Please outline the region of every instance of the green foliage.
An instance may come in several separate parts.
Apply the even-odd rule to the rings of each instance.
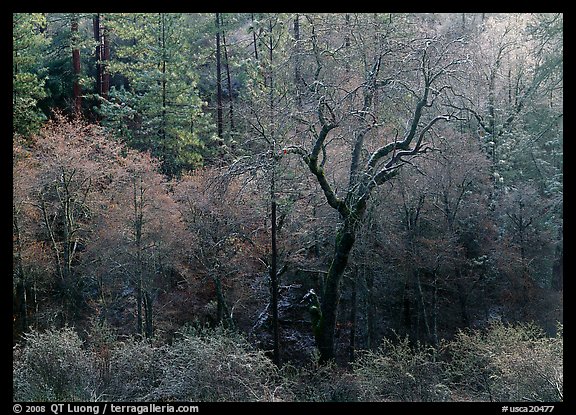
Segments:
[[[94,370],[94,359],[84,348],[81,340],[73,329],[66,328],[59,331],[49,330],[43,333],[37,332],[31,332],[25,335],[25,344],[21,350],[16,349],[13,367],[13,400],[18,401],[94,401],[96,397],[97,383],[97,377]]]
[[[102,100],[99,112],[103,120],[103,124],[126,140],[129,145],[140,150],[148,150],[163,161],[163,171],[170,175],[177,175],[186,170],[201,166],[206,150],[205,146],[214,139],[214,125],[204,113],[205,102],[200,98],[197,89],[197,75],[190,60],[190,29],[182,14],[162,13],[158,14],[140,13],[136,14],[116,14],[108,16],[107,23],[116,37],[117,47],[109,68],[112,75],[121,75],[127,79],[127,86],[111,87],[109,100]]]
[[[45,89],[45,73],[38,57],[42,55],[49,41],[41,32],[46,27],[46,21],[44,15],[40,13],[14,13],[13,18],[13,131],[23,135],[28,135],[38,130],[45,118],[44,114],[38,107],[38,102],[47,96]]]

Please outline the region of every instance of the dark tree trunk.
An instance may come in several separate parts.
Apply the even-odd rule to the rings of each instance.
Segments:
[[[220,277],[215,274],[213,274],[212,278],[215,285],[216,296],[217,298],[217,316],[216,318],[217,322],[227,328],[233,328],[234,324],[227,305],[224,294]]]
[[[355,358],[356,338],[356,324],[357,302],[357,291],[358,273],[357,269],[352,281],[351,294],[351,302],[350,325],[350,330],[349,353],[349,361],[353,362]]]
[[[346,13],[348,14],[345,14],[345,33],[344,44],[347,50],[347,53],[349,53],[350,45],[350,14]],[[350,59],[347,59],[345,63],[345,68],[346,72],[350,72]]]
[[[97,13],[93,18],[93,27],[94,39],[96,43],[95,53],[96,67],[96,74],[95,78],[96,82],[96,93],[102,96],[102,45],[101,30],[100,13]]]
[[[468,299],[469,296],[472,291],[472,288],[467,290],[461,282],[464,278],[461,268],[457,268],[456,272],[458,276],[458,280],[456,282],[456,286],[458,290],[458,300],[460,308],[461,324],[462,322],[463,327],[470,327],[470,320],[467,309]]]
[[[281,366],[280,345],[279,318],[278,317],[278,272],[277,260],[278,256],[277,245],[277,208],[274,171],[272,175],[270,192],[271,200],[271,264],[270,268],[271,290],[272,323],[273,333],[273,361],[277,366]]]
[[[256,61],[258,61],[259,60],[258,55],[258,51],[256,34],[256,30],[254,26],[254,13],[252,13],[251,16],[252,25],[253,29],[253,40],[254,56]]]
[[[16,289],[16,292],[18,307],[17,311],[19,315],[22,333],[26,331],[28,326],[27,311],[28,313],[27,294],[26,289],[27,287],[26,280],[22,263],[22,248],[19,224],[16,214],[13,214],[13,225],[15,237],[16,263],[16,268],[18,275],[18,281]],[[13,211],[15,212],[14,204],[13,206]]]
[[[110,59],[109,34],[106,25],[101,23],[103,19],[100,15],[101,30],[102,44],[102,55],[101,78],[102,78],[101,85],[101,95],[104,99],[108,99],[108,96],[110,88],[110,75],[108,67]]]
[[[337,235],[334,255],[325,281],[323,294],[321,300],[321,315],[319,320],[315,329],[317,345],[320,353],[320,363],[326,363],[335,357],[334,341],[338,308],[340,296],[340,283],[348,262],[349,256],[355,240],[355,232],[352,224],[349,219],[345,221]]]
[[[559,291],[563,290],[563,246],[562,242],[558,242],[556,249],[556,258],[553,265],[552,275],[553,275],[552,287],[556,290]]]
[[[224,51],[225,65],[226,73],[227,77],[228,95],[229,108],[230,130],[231,132],[235,130],[234,120],[233,99],[231,78],[229,60],[227,47],[225,33],[224,29],[222,29],[222,46]],[[220,27],[224,26],[222,17],[220,14],[220,23],[221,23]]]
[[[294,79],[296,88],[296,92],[297,102],[298,109],[302,109],[302,83],[300,71],[301,61],[300,31],[299,14],[296,14],[293,21],[294,35],[295,42],[294,49]]]
[[[376,310],[374,298],[374,277],[372,273],[365,273],[364,278],[366,289],[366,347],[370,349],[372,348],[376,338],[375,333],[375,322]]]
[[[152,298],[149,292],[145,291],[143,294],[144,305],[145,319],[145,332],[146,338],[151,338],[153,335],[153,303]]]
[[[141,274],[137,277],[138,279],[136,291],[137,313],[137,334],[141,336],[143,335],[143,316],[142,318],[143,312],[142,308],[143,296],[143,289],[142,287],[143,283]]]
[[[162,77],[161,81],[162,89],[162,120],[161,131],[162,143],[163,149],[166,145],[167,113],[167,87],[166,66],[167,60],[166,47],[165,14],[160,12],[161,38],[161,44],[162,56],[161,69]]]
[[[216,13],[215,19],[216,25],[216,72],[217,94],[217,134],[220,139],[224,138],[223,137],[223,117],[222,94],[221,64],[221,59],[220,22],[220,13]]]
[[[133,197],[134,219],[134,239],[136,254],[136,292],[137,314],[137,319],[136,330],[138,335],[143,335],[143,313],[142,309],[144,285],[143,276],[144,269],[142,261],[142,242],[143,208],[144,200],[143,202],[144,190],[142,187],[138,187],[136,182],[137,178],[133,178]]]
[[[96,43],[95,55],[96,63],[96,93],[106,100],[108,98],[110,79],[107,66],[110,59],[110,54],[107,30],[103,23],[104,17],[98,12],[93,19],[93,25],[94,39]]]
[[[82,103],[80,80],[81,72],[80,49],[76,46],[79,41],[78,28],[78,17],[73,14],[71,22],[71,29],[72,55],[73,77],[73,112],[77,115],[81,115]]]

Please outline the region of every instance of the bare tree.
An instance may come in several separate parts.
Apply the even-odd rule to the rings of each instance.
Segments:
[[[339,221],[331,263],[324,281],[324,288],[320,300],[320,313],[313,318],[314,331],[322,363],[334,358],[334,337],[340,293],[340,284],[356,239],[356,234],[364,218],[370,196],[376,188],[388,182],[399,173],[401,167],[415,157],[433,149],[433,142],[429,138],[436,123],[456,117],[456,112],[440,105],[441,98],[451,92],[451,83],[464,60],[455,58],[452,52],[460,46],[460,41],[422,36],[416,37],[405,43],[388,41],[392,29],[390,25],[374,26],[374,32],[368,33],[364,22],[356,17],[358,27],[350,29],[357,40],[349,46],[356,48],[360,67],[349,69],[356,72],[344,78],[337,68],[341,44],[320,37],[328,30],[318,24],[316,19],[308,17],[311,33],[308,49],[317,69],[308,83],[309,94],[308,111],[299,116],[308,123],[311,146],[307,148],[305,144],[286,146],[287,152],[299,154],[319,184],[328,204],[339,213]],[[396,130],[394,139],[387,137],[392,131],[386,131],[374,97],[377,90],[406,94],[411,98],[405,101],[408,112],[402,135]],[[341,184],[330,180],[328,172],[329,147],[340,140],[349,143],[350,154],[347,162],[349,166],[348,184],[343,191],[338,188]],[[381,40],[376,48],[369,46],[369,35]],[[400,67],[383,70],[385,64],[392,65],[393,61],[403,62]]]

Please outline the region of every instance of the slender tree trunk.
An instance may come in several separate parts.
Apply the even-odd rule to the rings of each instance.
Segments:
[[[270,186],[271,208],[271,264],[270,268],[271,288],[272,323],[273,329],[273,344],[274,342],[273,358],[274,362],[277,366],[281,366],[280,343],[280,338],[278,312],[278,270],[277,261],[278,257],[277,244],[277,220],[276,181],[276,165],[277,161],[275,157],[277,151],[275,143],[274,89],[273,74],[273,54],[274,48],[272,35],[273,33],[272,21],[269,19],[269,119],[271,130],[273,161]]]
[[[165,13],[160,13],[161,35],[161,47],[162,53],[161,72],[162,76],[161,80],[162,90],[162,122],[161,129],[162,145],[163,149],[166,145],[167,115],[167,86],[166,65],[167,61],[166,48]]]
[[[277,208],[275,182],[275,173],[273,167],[270,190],[271,204],[271,264],[270,268],[271,290],[272,323],[273,331],[273,361],[278,367],[281,365],[280,346],[279,317],[278,319],[278,271],[277,260],[278,256],[277,247]]]
[[[491,73],[489,79],[488,104],[488,128],[489,138],[493,144],[491,144],[490,153],[492,160],[493,168],[496,164],[496,142],[497,138],[496,129],[495,99],[495,93],[497,73],[500,65],[500,60],[499,56],[494,66],[491,70]]]
[[[71,22],[71,32],[72,52],[73,78],[73,112],[77,115],[81,114],[82,105],[81,88],[80,83],[81,71],[80,50],[77,45],[79,41],[78,26],[78,19],[77,15],[73,14]]]
[[[438,346],[438,328],[437,326],[439,310],[438,287],[438,276],[435,270],[433,273],[433,287],[432,310],[432,341],[434,346]]]
[[[68,188],[68,183],[65,172],[62,174],[64,187],[63,204],[63,211],[64,217],[63,226],[63,243],[63,260],[64,264],[63,271],[63,276],[67,290],[70,285],[71,273],[71,263],[72,255],[71,251],[72,245],[72,230],[73,226],[72,209],[72,200]]]
[[[28,311],[27,296],[27,285],[22,262],[22,247],[20,230],[18,218],[16,212],[13,215],[13,225],[15,237],[16,263],[16,268],[18,276],[18,281],[16,289],[16,294],[18,301],[18,312],[20,317],[21,329],[23,333],[28,329],[28,320],[27,315]],[[13,212],[17,211],[13,203]]]
[[[461,319],[463,327],[469,327],[470,324],[467,309],[468,292],[464,288],[460,282],[463,280],[462,270],[459,267],[457,270],[458,277],[457,286],[459,294],[458,299],[459,302]]]
[[[414,270],[417,286],[418,292],[418,296],[420,301],[420,305],[422,310],[422,314],[426,331],[426,333],[428,340],[432,340],[432,333],[430,325],[430,321],[426,304],[420,276],[421,272],[418,270]]]
[[[376,318],[376,303],[374,297],[374,276],[372,273],[368,273],[365,277],[366,284],[367,290],[366,302],[367,314],[366,318],[367,322],[367,335],[366,344],[369,349],[373,348],[375,344],[376,340],[375,320]]]
[[[217,133],[219,138],[222,139],[223,137],[223,116],[222,93],[221,64],[221,59],[220,22],[220,13],[215,13],[216,31],[216,72],[217,94]]]
[[[349,362],[353,362],[355,358],[356,338],[356,324],[357,302],[357,284],[359,276],[358,275],[358,270],[356,270],[355,274],[352,280],[351,295],[351,302],[350,325],[350,331],[349,354]]]
[[[102,96],[102,43],[101,30],[100,13],[97,13],[93,18],[93,27],[94,39],[96,43],[95,53],[96,65],[96,74],[95,78],[96,82],[96,93]]]
[[[224,29],[222,29],[222,43],[224,53],[226,74],[227,76],[228,96],[229,108],[230,130],[232,132],[235,130],[234,117],[233,101],[232,88],[231,77],[228,52],[226,40],[225,33]],[[219,25],[223,28],[224,25],[222,15],[220,15],[220,19],[221,25]]]
[[[146,338],[151,338],[153,335],[153,301],[151,295],[146,289],[143,294],[144,305],[145,319],[145,332]]]
[[[404,285],[403,295],[402,302],[402,320],[401,320],[405,334],[409,335],[412,341],[414,340],[412,326],[412,309],[411,305],[410,292],[409,287],[410,289],[408,278],[406,278]]]
[[[296,88],[297,105],[298,109],[302,110],[302,83],[300,70],[301,62],[300,27],[299,14],[297,13],[294,18],[293,23],[295,44],[294,42],[294,80]]]
[[[108,98],[110,87],[110,77],[109,68],[110,56],[109,35],[109,31],[107,27],[106,23],[102,16],[100,16],[101,31],[102,43],[102,55],[101,78],[101,91],[100,95],[105,99],[109,99]]]
[[[61,261],[60,252],[54,233],[54,231],[49,219],[45,201],[42,194],[40,205],[43,217],[43,221],[49,236],[52,248],[54,255],[54,260],[56,272],[60,279],[63,285],[64,280]]]
[[[254,56],[256,61],[258,61],[259,60],[258,55],[258,49],[257,44],[256,31],[254,25],[254,13],[251,13],[251,18],[253,30],[253,40]]]
[[[141,270],[136,269],[138,273],[137,276],[136,299],[137,305],[137,334],[141,336],[143,335],[143,320],[142,316],[143,314],[142,305],[143,299],[142,295],[143,291],[143,284]],[[137,256],[140,257],[140,255]]]
[[[138,177],[133,179],[133,197],[134,219],[134,229],[136,258],[136,291],[137,313],[137,332],[139,335],[143,335],[143,312],[142,308],[143,298],[143,270],[141,244],[143,217],[143,190],[141,185],[137,186]]]
[[[350,47],[350,14],[346,13],[348,14],[345,14],[345,30],[344,45],[346,49],[347,54],[349,53]],[[350,71],[350,59],[347,59],[345,63],[345,69],[347,73]]]
[[[558,233],[558,237],[556,245],[554,262],[552,269],[552,288],[560,292],[563,288],[563,230],[561,226]]]

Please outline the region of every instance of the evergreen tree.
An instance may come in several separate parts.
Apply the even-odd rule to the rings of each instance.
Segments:
[[[38,107],[38,102],[47,96],[45,88],[45,80],[46,76],[45,69],[38,57],[42,55],[49,42],[44,33],[46,26],[45,16],[41,13],[14,13],[13,18],[13,128],[14,132],[26,135],[36,131],[46,118],[44,114]]]
[[[174,175],[201,165],[206,154],[205,146],[213,137],[213,125],[204,114],[204,104],[196,88],[198,78],[190,61],[190,32],[183,15],[160,13],[155,14],[126,14],[110,15],[108,22],[111,31],[115,36],[116,47],[109,66],[111,74],[122,75],[127,80],[123,85],[111,85],[108,100],[104,100],[101,108],[104,124],[120,135],[134,148],[149,151],[161,160],[164,173]]]

